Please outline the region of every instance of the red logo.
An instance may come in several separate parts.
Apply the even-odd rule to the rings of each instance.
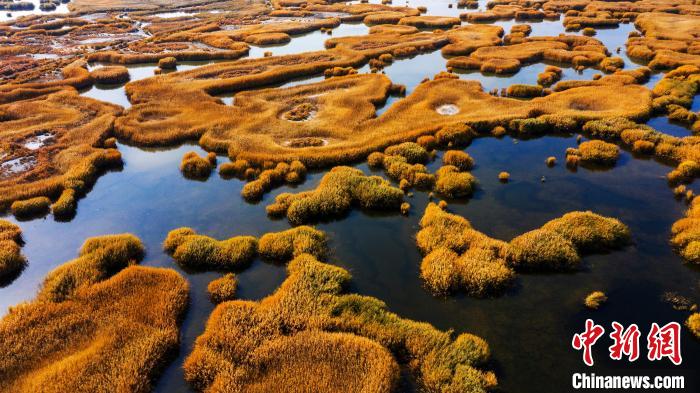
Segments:
[[[671,322],[661,327],[657,323],[653,323],[647,337],[648,360],[655,361],[667,358],[675,365],[680,365],[682,361],[680,340],[681,326],[676,322]],[[639,328],[635,323],[626,328],[618,322],[612,322],[613,331],[608,336],[613,340],[613,344],[608,348],[610,358],[614,360],[621,360],[625,355],[630,363],[635,361],[640,357],[639,340],[641,334]],[[605,330],[602,326],[595,324],[593,320],[587,318],[584,332],[576,333],[572,340],[572,347],[577,350],[583,350],[583,360],[586,365],[593,366],[592,347],[603,335]]]
[[[648,359],[651,361],[660,360],[667,356],[675,365],[681,364],[682,360],[680,348],[680,323],[672,322],[661,327],[656,323],[652,323],[652,327],[647,337],[648,345]]]
[[[594,365],[591,349],[598,339],[604,334],[605,330],[602,326],[594,324],[594,322],[590,319],[586,319],[586,330],[582,333],[574,335],[572,342],[573,348],[579,350],[583,349],[583,360],[586,365],[590,366]]]
[[[627,329],[624,329],[623,325],[613,321],[612,326],[614,330],[609,336],[614,340],[614,344],[609,347],[610,358],[616,360],[620,360],[623,354],[628,357],[628,361],[633,362],[639,358],[639,340],[640,334],[638,326],[635,324],[630,325]]]

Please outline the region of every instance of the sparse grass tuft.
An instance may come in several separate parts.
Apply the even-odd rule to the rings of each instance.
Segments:
[[[594,291],[587,295],[584,301],[585,306],[590,309],[597,309],[604,303],[608,300],[608,299],[605,293],[600,291]]]
[[[228,273],[225,275],[208,283],[207,289],[210,299],[215,305],[226,301],[230,301],[235,299],[238,282],[237,277],[232,273]]]
[[[507,183],[510,179],[510,175],[508,172],[502,171],[504,172],[500,172],[498,176],[499,181],[503,183]]]

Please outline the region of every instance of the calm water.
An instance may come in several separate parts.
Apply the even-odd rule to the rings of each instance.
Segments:
[[[329,262],[347,268],[354,276],[351,290],[384,300],[390,309],[404,317],[433,323],[438,328],[478,334],[490,343],[494,359],[488,367],[496,371],[501,391],[533,393],[567,391],[573,371],[626,375],[657,368],[685,375],[689,385],[700,364],[700,343],[683,330],[683,366],[671,368],[670,363],[639,360],[634,364],[607,361],[607,336],[595,348],[596,367],[584,369],[580,353],[570,348],[571,335],[582,330],[586,317],[610,329],[610,322],[637,323],[645,335],[651,322],[684,321],[688,314],[674,309],[662,300],[664,292],[674,291],[697,302],[700,297],[699,268],[686,265],[671,251],[668,241],[671,224],[683,215],[687,205],[674,199],[664,177],[670,168],[652,160],[636,158],[624,151],[616,167],[603,172],[580,168],[574,173],[563,166],[565,148],[576,146],[575,134],[527,140],[484,138],[475,140],[466,150],[478,164],[472,172],[479,180],[479,189],[470,200],[450,201],[449,210],[468,218],[475,228],[505,241],[572,210],[588,210],[622,219],[632,230],[633,244],[618,252],[584,257],[584,269],[574,274],[519,274],[515,288],[497,299],[474,299],[461,295],[436,299],[423,289],[418,270],[421,258],[413,240],[429,195],[418,191],[409,201],[413,207],[409,216],[352,211],[346,218],[317,225],[329,234],[332,253]],[[20,223],[26,244],[22,250],[30,262],[21,277],[0,291],[0,310],[33,297],[38,285],[49,271],[74,257],[86,237],[129,231],[140,237],[148,249],[144,265],[174,267],[190,281],[192,302],[182,326],[182,342],[179,356],[169,365],[158,382],[158,392],[189,392],[180,368],[213,308],[206,295],[206,285],[221,273],[184,273],[161,249],[161,242],[171,229],[189,225],[201,233],[221,239],[239,235],[257,235],[290,228],[286,220],[268,220],[264,209],[279,193],[314,188],[324,173],[312,173],[301,186],[277,188],[257,204],[247,204],[240,196],[243,181],[222,179],[215,173],[204,183],[183,178],[177,167],[186,150],[203,151],[197,146],[188,145],[166,150],[144,150],[120,144],[125,164],[122,170],[109,173],[99,179],[93,190],[80,202],[76,217],[70,222],[57,222],[51,217]],[[396,62],[384,70],[394,82],[405,84],[410,93],[421,80],[445,69],[446,60],[439,51]],[[259,299],[273,292],[285,277],[285,267],[258,261],[239,275],[241,299]],[[479,79],[487,91],[517,83],[534,83],[545,65],[535,63],[509,78],[470,73],[459,74],[462,79]],[[253,48],[250,55],[255,56],[268,49],[278,54],[321,49],[327,36],[318,32],[295,37],[285,46]],[[122,85],[114,88],[93,87],[83,94],[129,107]],[[612,52],[622,45],[633,26],[624,24],[618,29],[599,31],[598,36]],[[611,300],[598,311],[589,311],[581,305],[583,297],[593,290],[605,291]],[[429,13],[449,15],[466,11],[447,8],[448,1],[411,1],[409,6],[428,5]],[[533,23],[533,34],[555,35],[562,31],[560,21]],[[156,65],[130,66],[132,81],[151,76]],[[648,123],[667,133],[677,135],[682,132],[664,118],[654,118]],[[366,33],[365,25],[343,25],[332,32],[334,36]],[[575,71],[565,67],[563,79],[590,79],[596,70]],[[322,76],[287,82],[284,87],[318,81]],[[501,170],[511,173],[511,181],[504,185],[496,179]],[[553,155],[560,161],[554,168],[545,167],[544,160]],[[179,65],[180,70],[201,66],[205,62]],[[440,166],[439,158],[428,166],[433,171]],[[380,112],[399,99],[393,97]],[[371,174],[364,163],[357,167]],[[233,94],[224,97],[230,105]],[[654,75],[652,86],[662,75]],[[513,22],[497,22],[506,27]]]

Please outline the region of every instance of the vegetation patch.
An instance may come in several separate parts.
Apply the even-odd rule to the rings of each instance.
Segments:
[[[208,283],[207,289],[210,299],[215,304],[217,304],[235,299],[236,292],[238,285],[237,277],[232,273],[228,273],[225,275]]]
[[[598,309],[603,303],[607,302],[608,298],[604,292],[598,291],[594,291],[587,295],[584,301],[585,306],[590,309]]]
[[[26,258],[21,253],[21,247],[23,244],[21,233],[21,229],[16,225],[6,220],[0,220],[0,287],[5,286],[13,281],[20,274],[27,264]]]
[[[267,207],[268,214],[275,216],[286,215],[291,223],[297,225],[340,216],[345,214],[354,206],[366,209],[398,210],[403,200],[403,192],[398,188],[391,186],[389,182],[377,176],[365,176],[360,170],[348,167],[336,167],[324,176],[316,189],[295,194],[289,193],[283,193],[277,196],[274,203]]]
[[[179,345],[179,324],[188,302],[188,286],[186,280],[173,270],[129,265],[139,260],[144,249],[139,240],[129,235],[116,235],[88,239],[81,250],[79,257],[49,273],[35,300],[15,306],[0,322],[0,350],[5,354],[0,362],[3,377],[0,381],[0,391],[32,392],[53,387],[59,390],[86,391],[119,391],[150,392],[158,375]]]
[[[347,392],[364,391],[389,392],[395,388],[399,377],[399,364],[404,365],[426,392],[461,391],[482,392],[496,384],[493,374],[475,368],[489,358],[489,347],[482,339],[467,333],[453,339],[452,334],[439,331],[427,324],[403,319],[386,310],[386,306],[377,299],[344,293],[350,278],[349,273],[343,269],[321,263],[311,255],[301,254],[288,264],[289,276],[276,292],[258,302],[237,300],[220,304],[211,315],[205,332],[198,338],[193,351],[185,361],[185,378],[196,390],[213,391],[233,387],[239,391],[265,391],[282,388],[290,391]]]
[[[592,140],[581,143],[577,149],[573,148],[569,148],[566,153],[567,159],[567,163],[595,164],[605,166],[614,166],[619,157],[619,148],[614,144],[598,140]],[[570,158],[570,156],[574,156],[577,158]]]
[[[473,228],[466,218],[446,212],[443,207],[430,202],[420,223],[421,228],[416,237],[418,247],[424,256],[421,266],[421,276],[430,290],[437,294],[448,294],[461,289],[473,296],[481,297],[498,295],[511,286],[515,278],[515,271],[556,271],[576,269],[580,263],[580,254],[604,251],[621,247],[629,242],[629,229],[618,220],[587,212],[572,212],[550,221],[543,226],[515,238],[509,243],[489,237]]]
[[[163,244],[164,250],[171,255],[179,265],[194,270],[232,270],[244,268],[251,262],[257,254],[257,248],[258,242],[256,238],[251,236],[239,236],[219,241],[204,235],[199,235],[191,228],[184,227],[170,231]]]

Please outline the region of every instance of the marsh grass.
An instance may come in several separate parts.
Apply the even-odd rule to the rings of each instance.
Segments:
[[[619,149],[617,145],[599,140],[592,140],[581,143],[577,149],[569,148],[566,153],[568,163],[571,161],[568,156],[577,156],[576,163],[587,164],[592,164],[606,166],[614,166],[619,157]]]
[[[44,216],[49,213],[51,204],[50,198],[45,197],[35,197],[30,199],[14,201],[11,206],[12,214],[19,218],[24,218],[24,219]]]
[[[472,296],[480,297],[500,295],[511,286],[515,278],[515,271],[569,271],[578,268],[581,254],[605,251],[620,248],[629,242],[629,229],[618,220],[601,216],[591,212],[572,212],[548,222],[542,227],[516,237],[509,243],[489,237],[473,228],[465,218],[445,211],[446,205],[441,206],[430,202],[420,222],[421,229],[416,236],[417,246],[424,256],[420,266],[421,277],[432,292],[441,295],[463,290]]]
[[[143,251],[141,243],[134,236],[116,235],[89,239],[84,245],[78,258],[56,269],[47,276],[36,300],[13,307],[0,322],[0,349],[4,355],[0,360],[0,390],[16,392],[57,391],[75,391],[110,392],[117,391],[150,392],[156,378],[179,345],[179,324],[188,302],[188,286],[186,281],[174,270],[128,265],[139,260]]]
[[[234,273],[229,273],[221,277],[210,282],[207,287],[207,292],[212,303],[217,304],[227,301],[234,300],[238,285],[238,280]]]
[[[21,253],[21,247],[23,244],[21,233],[21,229],[16,225],[6,220],[0,220],[0,287],[5,286],[13,281],[22,271],[26,266],[27,262],[25,257]]]
[[[399,364],[404,365],[425,392],[462,391],[482,392],[496,384],[493,374],[475,369],[489,358],[489,347],[481,338],[465,333],[454,339],[451,333],[438,331],[430,325],[403,319],[388,311],[382,302],[374,298],[344,293],[351,276],[346,270],[321,263],[311,255],[301,254],[288,264],[288,277],[276,292],[260,301],[233,301],[220,304],[211,315],[204,333],[197,339],[194,350],[184,362],[185,378],[197,390],[215,391],[225,389],[234,391],[259,392],[280,389],[293,392],[353,392],[358,391],[391,392],[399,379]]]
[[[130,78],[129,72],[127,68],[123,66],[104,66],[106,67],[101,67],[94,70],[90,73],[91,78],[97,83],[104,84],[120,84],[128,82]]]
[[[239,236],[220,241],[204,235],[199,235],[191,228],[182,227],[169,232],[163,244],[164,250],[171,255],[179,265],[192,270],[234,270],[241,269],[250,264],[257,254],[258,240],[253,236]]]
[[[277,215],[286,215],[292,224],[297,225],[341,216],[345,214],[354,206],[364,209],[394,210],[398,211],[403,200],[403,192],[398,188],[394,187],[387,181],[377,176],[365,176],[360,170],[348,167],[335,167],[323,177],[316,189],[295,194],[289,193],[283,193],[277,196],[274,203],[267,207],[268,214]]]
[[[209,153],[206,157],[202,157],[193,151],[189,151],[183,157],[180,166],[180,170],[186,178],[200,180],[206,180],[210,175],[216,164],[216,157],[215,153]]]
[[[700,313],[696,312],[689,316],[685,322],[685,325],[696,338],[700,338]]]
[[[468,172],[461,172],[459,168],[451,165],[444,165],[437,170],[436,174],[436,180],[434,190],[441,195],[448,198],[461,198],[471,196],[477,184],[476,178]]]
[[[608,298],[604,292],[600,291],[594,291],[587,295],[584,301],[585,306],[590,309],[598,309],[603,303],[607,302]]]

